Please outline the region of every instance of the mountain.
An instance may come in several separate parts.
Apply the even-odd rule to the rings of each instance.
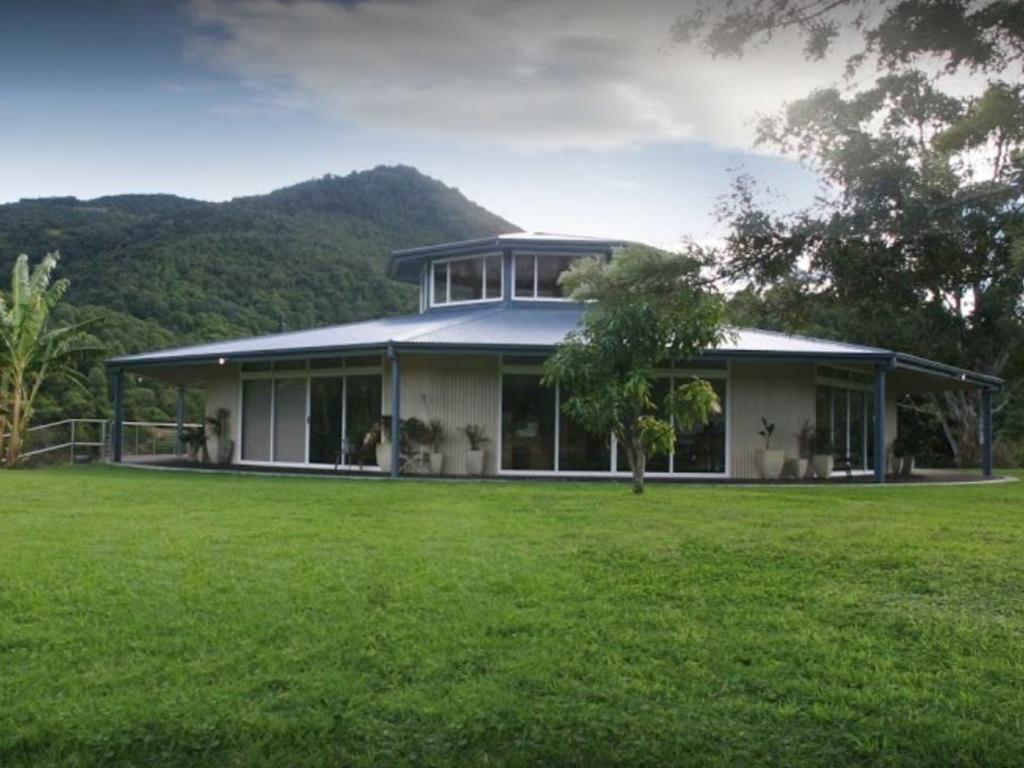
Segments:
[[[395,249],[519,230],[515,226],[467,199],[458,191],[407,166],[381,167],[340,177],[329,175],[264,194],[215,203],[162,194],[128,194],[81,200],[71,197],[28,199],[0,206],[0,270],[5,276],[19,253],[28,253],[33,262],[49,250],[62,252],[59,274],[72,282],[59,318],[65,321],[95,318],[95,334],[105,348],[103,357],[159,347],[298,328],[344,322],[415,310],[416,287],[396,283],[385,276],[386,256]],[[94,403],[65,391],[55,392],[43,405],[36,421],[58,416],[89,416],[107,405],[102,369],[93,364],[89,376]],[[154,385],[128,392],[127,405],[130,418],[167,418],[171,394]]]

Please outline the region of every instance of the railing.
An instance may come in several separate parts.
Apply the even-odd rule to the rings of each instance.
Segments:
[[[63,463],[86,463],[110,460],[113,454],[112,435],[112,422],[104,419],[65,419],[28,428],[21,453],[21,463],[30,466]],[[177,424],[170,422],[131,421],[122,423],[122,456],[172,456],[184,452],[185,446],[177,444]],[[200,424],[187,423],[182,426],[186,429],[201,427]]]

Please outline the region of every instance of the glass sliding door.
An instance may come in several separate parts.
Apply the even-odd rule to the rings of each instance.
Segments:
[[[381,418],[382,394],[382,377],[378,375],[354,375],[347,377],[346,384],[345,413],[345,434],[350,452],[346,458],[346,464],[376,465],[375,451],[363,449],[367,436]]]
[[[722,379],[708,379],[717,395],[721,405],[721,412],[711,417],[707,424],[685,432],[678,431],[673,458],[673,473],[724,473],[726,466],[726,416],[728,404],[726,398],[726,382]],[[676,385],[684,383],[684,379],[676,378]]]
[[[609,438],[594,435],[566,416],[559,407],[559,463],[558,467],[560,471],[609,471],[611,455]],[[571,395],[564,389],[560,393],[560,403],[564,404]]]
[[[869,469],[873,467],[873,392],[847,386],[837,386],[820,383],[817,387],[816,425],[832,437],[833,453],[837,459],[849,458],[852,469]]]
[[[306,429],[306,412],[307,378],[280,378],[275,380],[274,404],[273,461],[288,463],[305,463]]]
[[[277,364],[262,378],[248,378],[243,370],[241,414],[241,460],[293,464],[348,465],[371,465],[375,463],[372,450],[362,451],[365,439],[380,417],[383,385],[378,356],[323,359],[316,365],[281,365],[282,375],[275,375]]]
[[[271,461],[271,418],[273,391],[273,380],[269,379],[243,381],[242,437],[241,456],[243,460],[254,461]]]
[[[339,376],[317,376],[310,379],[310,415],[309,462],[317,464],[340,464],[342,460],[341,455],[343,378]]]
[[[555,433],[555,393],[552,387],[542,386],[540,374],[506,374],[502,379],[502,468],[509,470],[525,470],[548,471],[554,470]]]

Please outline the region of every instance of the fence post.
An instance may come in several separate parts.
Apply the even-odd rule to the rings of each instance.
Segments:
[[[122,459],[123,413],[123,370],[119,369],[114,372],[114,418],[112,426],[112,451],[114,463],[121,463]]]
[[[75,464],[75,451],[76,429],[77,420],[73,419],[72,418],[70,428],[70,463]]]

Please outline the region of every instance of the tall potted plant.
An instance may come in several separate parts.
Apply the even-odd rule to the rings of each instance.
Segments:
[[[762,479],[775,479],[780,476],[784,462],[784,450],[771,447],[771,440],[775,430],[775,424],[768,422],[766,418],[761,418],[762,427],[758,433],[764,441],[764,448],[758,448],[755,455],[757,468]]]
[[[827,479],[832,475],[834,460],[834,447],[831,432],[827,427],[817,426],[814,431],[813,450],[812,462],[815,475],[822,479]]]
[[[231,462],[234,450],[234,440],[228,437],[230,412],[226,407],[217,409],[215,415],[206,417],[205,423],[209,426],[209,431],[216,441],[216,462],[221,465],[226,465]]]
[[[892,452],[895,459],[893,471],[904,477],[908,477],[912,475],[915,465],[915,455],[917,446],[913,438],[909,435],[900,435],[892,442]]]
[[[376,462],[380,471],[387,473],[391,471],[391,444],[389,431],[391,418],[383,414],[380,419],[368,433],[364,439],[364,444],[372,443],[374,447]]]
[[[463,431],[470,444],[470,449],[466,454],[466,470],[468,474],[478,476],[483,474],[483,470],[485,454],[484,446],[490,440],[485,434],[483,428],[479,425],[467,425],[463,427]]]
[[[799,479],[807,476],[813,449],[815,426],[805,419],[798,431],[793,435],[796,439],[798,452],[797,461],[797,478]]]
[[[429,449],[429,463],[431,475],[439,475],[442,473],[443,465],[443,455],[440,451],[440,446],[444,433],[442,422],[436,419],[432,419],[424,425],[423,432],[424,443]]]

